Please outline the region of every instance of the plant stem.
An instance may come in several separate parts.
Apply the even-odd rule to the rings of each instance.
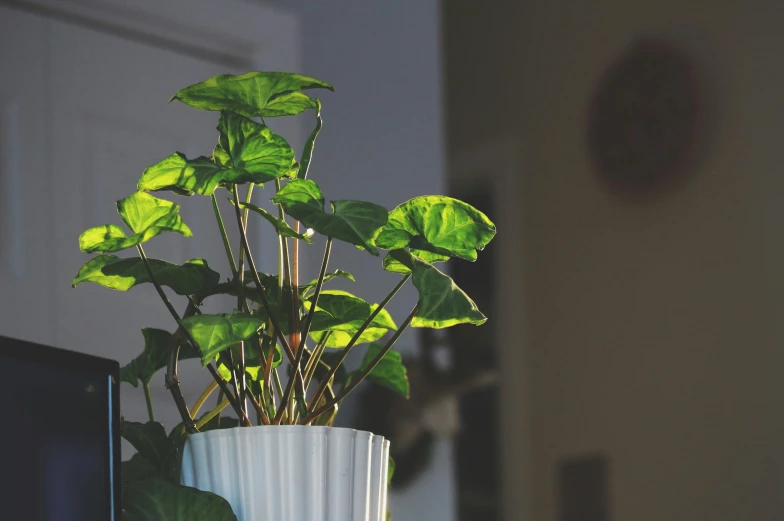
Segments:
[[[150,422],[155,422],[155,418],[152,404],[150,390],[148,382],[143,382],[143,389],[147,407],[149,419]]]
[[[238,198],[236,192],[234,193],[235,203],[235,212],[240,230],[241,240],[254,281],[257,288],[262,305],[267,313],[277,336],[290,362],[294,363],[294,355],[288,342],[280,327],[280,324],[271,307],[265,293],[265,289],[261,281],[255,266],[248,242],[247,237],[242,228],[241,219],[241,211]]]
[[[309,387],[316,370],[321,360],[321,358],[326,348],[327,342],[333,331],[327,331],[322,338],[322,340],[317,344],[305,369],[305,389],[307,390]]]
[[[363,370],[358,377],[352,378],[350,383],[333,399],[328,401],[322,406],[311,412],[302,420],[303,425],[309,423],[341,401],[368,376],[376,366],[383,358],[410,324],[418,310],[418,304],[413,309],[404,322],[373,360]]]
[[[247,390],[247,386],[245,368],[245,343],[241,340],[238,345],[239,357],[238,374],[234,372],[235,378],[235,388],[238,394],[241,410],[247,414],[246,396]],[[237,277],[239,284],[238,304],[237,309],[241,310],[247,307],[247,303],[244,297],[244,291],[245,287],[244,280],[244,253],[242,247],[240,247],[239,256],[238,272]],[[249,209],[246,207],[243,212],[241,225],[243,234],[245,234],[247,229],[248,215]],[[251,183],[248,188],[246,199],[246,203],[250,203],[254,185]],[[238,198],[239,185],[234,185],[234,191]]]
[[[214,212],[221,234],[222,239],[233,277],[237,278],[237,269],[230,243],[218,204],[217,198],[213,192],[211,199]]]
[[[329,381],[335,376],[339,367],[346,359],[362,334],[402,287],[411,276],[410,272],[403,277],[360,327],[343,350],[339,359],[332,367],[327,376],[321,382],[308,405],[308,409],[312,410],[316,405],[323,394]]]
[[[179,350],[179,346],[176,346],[172,351],[166,377],[166,387],[169,389],[187,432],[192,434],[199,431],[194,424],[183,395],[179,385],[179,381],[177,367],[177,362]],[[181,323],[179,316],[169,301],[162,288],[155,277],[155,275],[140,243],[136,248],[142,259],[150,279],[153,283],[156,290],[169,311],[175,319],[179,326]]]
[[[299,332],[298,323],[299,321],[298,304],[296,296],[297,290],[297,284],[292,281],[292,272],[289,260],[289,252],[287,239],[279,234],[279,245],[281,253],[279,258],[282,263],[282,269],[279,268],[279,286],[282,290],[286,285],[290,293],[290,297],[291,307],[289,319],[289,326],[290,336],[289,341],[291,346],[295,346],[299,345]],[[282,205],[278,204],[278,215],[281,220],[285,222],[285,214]],[[280,191],[281,185],[280,180],[276,178],[276,192]],[[295,245],[298,239],[294,239]],[[284,300],[280,299],[281,303]]]
[[[199,351],[198,344],[185,327],[183,327],[181,318],[171,303],[157,280],[147,257],[141,245],[137,245],[137,249],[143,261],[149,276],[165,305],[176,322],[196,351]],[[166,376],[171,379],[172,383],[171,389],[176,389],[176,393],[172,391],[175,402],[182,417],[187,429],[195,428],[192,417],[189,412],[179,387],[179,380],[177,375],[176,362],[177,353],[179,349],[178,347],[174,349],[173,357],[175,361],[173,374]],[[215,380],[221,387],[240,418],[249,424],[250,422],[244,414],[223,380],[211,364],[207,364],[207,368]]]
[[[207,387],[199,397],[194,404],[191,410],[192,415],[195,417],[202,406],[209,397],[215,390],[218,386],[217,382],[213,381]]]
[[[207,423],[216,416],[220,414],[222,410],[226,408],[230,403],[228,399],[226,399],[219,403],[217,407],[205,414],[196,424],[196,428],[199,429]]]
[[[284,395],[281,401],[281,407],[273,421],[274,425],[279,422],[286,407],[289,406],[290,411],[289,414],[292,419],[295,417],[295,412],[293,407],[286,403],[289,399],[296,380],[297,390],[295,397],[304,399],[304,382],[301,375],[300,366],[303,357],[306,338],[308,336],[326,274],[330,254],[332,245],[332,238],[328,236],[321,268],[310,307],[302,333],[302,337],[296,353],[296,357],[293,366],[296,374],[289,379]]]

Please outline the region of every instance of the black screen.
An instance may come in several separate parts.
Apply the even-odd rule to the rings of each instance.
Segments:
[[[0,496],[0,517],[4,521],[104,521],[114,519],[115,505],[114,483],[115,391],[111,372],[96,366],[91,359],[79,365],[79,355],[58,351],[61,356],[32,360],[0,355]],[[15,352],[25,348],[16,344]]]

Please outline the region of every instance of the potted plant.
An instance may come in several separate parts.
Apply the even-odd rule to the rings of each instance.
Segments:
[[[442,196],[417,197],[391,210],[366,201],[332,200],[329,212],[320,188],[308,177],[313,148],[322,125],[320,101],[303,92],[309,89],[334,89],[326,82],[296,74],[252,71],[239,76],[220,75],[181,90],[172,98],[195,108],[219,112],[219,140],[210,156],[191,158],[177,152],[144,170],[137,191],[117,203],[118,212],[131,234],[113,223],[88,229],[79,237],[81,251],[98,254],[81,267],[72,285],[90,281],[121,292],[143,283],[152,283],[174,321],[173,332],[144,328],[145,350],[121,371],[121,379],[144,389],[150,419],[146,423],[123,421],[122,434],[139,452],[122,464],[125,518],[136,520],[356,520],[381,521],[385,516],[388,469],[388,442],[370,433],[331,427],[341,401],[366,378],[406,396],[409,386],[400,355],[391,348],[407,327],[443,328],[464,323],[483,324],[486,319],[470,298],[435,265],[453,257],[473,261],[495,234],[495,226],[484,214],[464,202]],[[211,201],[217,227],[199,232],[220,234],[231,273],[223,278],[201,258],[179,265],[147,257],[142,244],[169,231],[188,237],[193,233],[179,215],[179,206],[150,192],[181,196],[204,196]],[[329,271],[330,252],[336,240],[375,256],[387,249],[381,266],[401,278],[380,303],[373,305],[350,293],[326,288],[329,281],[338,277],[354,280],[346,271]],[[296,115],[314,109],[317,121],[298,162],[291,147],[265,124],[265,118]],[[155,420],[148,387],[154,375],[164,367],[166,383],[183,421],[168,433]],[[279,274],[259,273],[246,229],[260,224],[278,235]],[[198,358],[214,380],[189,407],[179,387],[178,360]],[[298,249],[310,245],[318,234],[326,240],[320,271],[310,283],[299,274]],[[418,303],[399,325],[384,307],[408,280],[419,292]],[[236,305],[223,314],[201,313],[202,302],[218,295],[228,295]],[[268,210],[253,203],[254,186],[266,184],[275,188]],[[344,366],[347,355],[359,345],[366,345],[363,363],[353,371]],[[223,216],[217,202],[221,194],[232,200],[232,215]],[[237,226],[240,244],[232,246],[226,226]],[[218,406],[202,414],[207,398],[218,392]],[[138,256],[118,257],[115,252],[135,249]],[[164,287],[178,297],[173,303]],[[250,215],[263,219],[251,225]]]

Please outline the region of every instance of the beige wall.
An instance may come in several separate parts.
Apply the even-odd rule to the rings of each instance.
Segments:
[[[519,144],[522,184],[517,222],[498,222],[499,241],[522,240],[527,333],[502,345],[525,350],[531,456],[531,521],[555,521],[555,470],[561,458],[599,451],[610,455],[612,468],[612,509],[614,521],[703,521],[778,520],[784,518],[784,232],[784,120],[783,36],[778,35],[782,9],[757,2],[687,0],[488,2],[489,7],[457,0],[444,2],[448,151],[451,159],[478,144],[513,137]],[[585,111],[600,72],[639,34],[668,36],[684,43],[701,60],[713,115],[705,153],[696,172],[673,192],[649,201],[632,202],[608,193],[590,170],[585,144]],[[465,180],[453,177],[453,186]]]

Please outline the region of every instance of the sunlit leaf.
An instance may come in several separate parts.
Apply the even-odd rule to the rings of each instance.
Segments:
[[[139,382],[148,385],[157,371],[167,366],[173,349],[182,341],[167,331],[151,328],[144,328],[142,332],[144,339],[144,350],[140,355],[120,370],[120,380],[137,387]],[[201,357],[188,343],[183,343],[180,348],[178,359],[183,360]]]
[[[275,134],[267,126],[232,112],[222,111],[218,126],[220,148],[226,152],[234,169],[249,173],[248,179],[258,185],[281,177],[296,175],[296,163],[293,150],[283,138]]]
[[[203,365],[207,365],[219,352],[252,336],[263,326],[263,321],[254,316],[238,313],[232,314],[207,314],[195,315],[182,320],[182,325],[194,339],[201,354]]]
[[[332,201],[332,213],[325,213],[324,208],[324,198],[319,188],[312,180],[296,179],[287,183],[273,199],[274,203],[282,205],[287,213],[308,227],[323,235],[362,247],[374,255],[379,255],[374,241],[386,223],[387,213],[384,208],[373,203],[348,200]]]
[[[480,325],[487,320],[467,294],[460,289],[449,276],[404,249],[390,251],[388,257],[394,258],[396,266],[402,266],[413,272],[413,283],[419,293],[418,311],[411,323],[412,327],[426,327],[438,329],[465,323]]]
[[[180,90],[173,98],[195,108],[205,110],[229,110],[248,117],[268,117],[294,115],[311,108],[316,108],[316,102],[301,90],[318,88],[335,89],[326,82],[297,74],[276,72],[250,72],[238,76],[222,74]]]
[[[249,173],[222,166],[205,157],[200,157],[190,160],[178,152],[145,169],[138,184],[138,189],[142,191],[158,191],[169,190],[182,195],[211,195],[221,183],[241,183],[248,182],[251,177]]]
[[[117,202],[118,211],[122,219],[135,234],[128,237],[122,229],[115,225],[108,225],[91,228],[82,233],[79,239],[80,249],[89,253],[96,252],[109,253],[136,246],[164,232],[175,232],[188,237],[192,236],[190,229],[183,223],[179,213],[179,206],[171,202],[154,197],[144,192],[137,192]]]
[[[478,251],[483,250],[496,233],[495,225],[481,212],[467,203],[445,196],[422,196],[407,201],[390,212],[387,224],[378,237],[377,244],[380,248],[391,250],[411,246],[413,253],[428,262],[443,260],[442,256],[455,256],[471,261],[476,260]],[[439,257],[430,257],[415,250],[423,250]]]
[[[121,291],[125,291],[139,284],[152,282],[142,259],[138,257],[130,258],[120,258],[113,255],[99,255],[86,263],[79,271],[72,283],[73,288],[81,282],[93,282],[108,288]],[[206,261],[202,259],[191,259],[181,266],[158,259],[148,259],[156,280],[160,284],[172,288],[177,294],[186,295],[208,290],[219,282],[220,274],[210,269]]]
[[[324,334],[328,331],[332,331],[332,335],[327,340],[326,347],[339,348],[345,347],[353,336],[372,313],[377,309],[377,305],[371,305],[362,299],[344,291],[336,290],[324,290],[319,297],[316,313],[314,315],[311,327],[311,335],[317,342],[322,340]],[[385,309],[380,311],[360,337],[357,343],[371,342],[384,336],[388,330],[396,330],[397,327],[388,311]],[[306,300],[305,307],[309,310],[311,302]]]

